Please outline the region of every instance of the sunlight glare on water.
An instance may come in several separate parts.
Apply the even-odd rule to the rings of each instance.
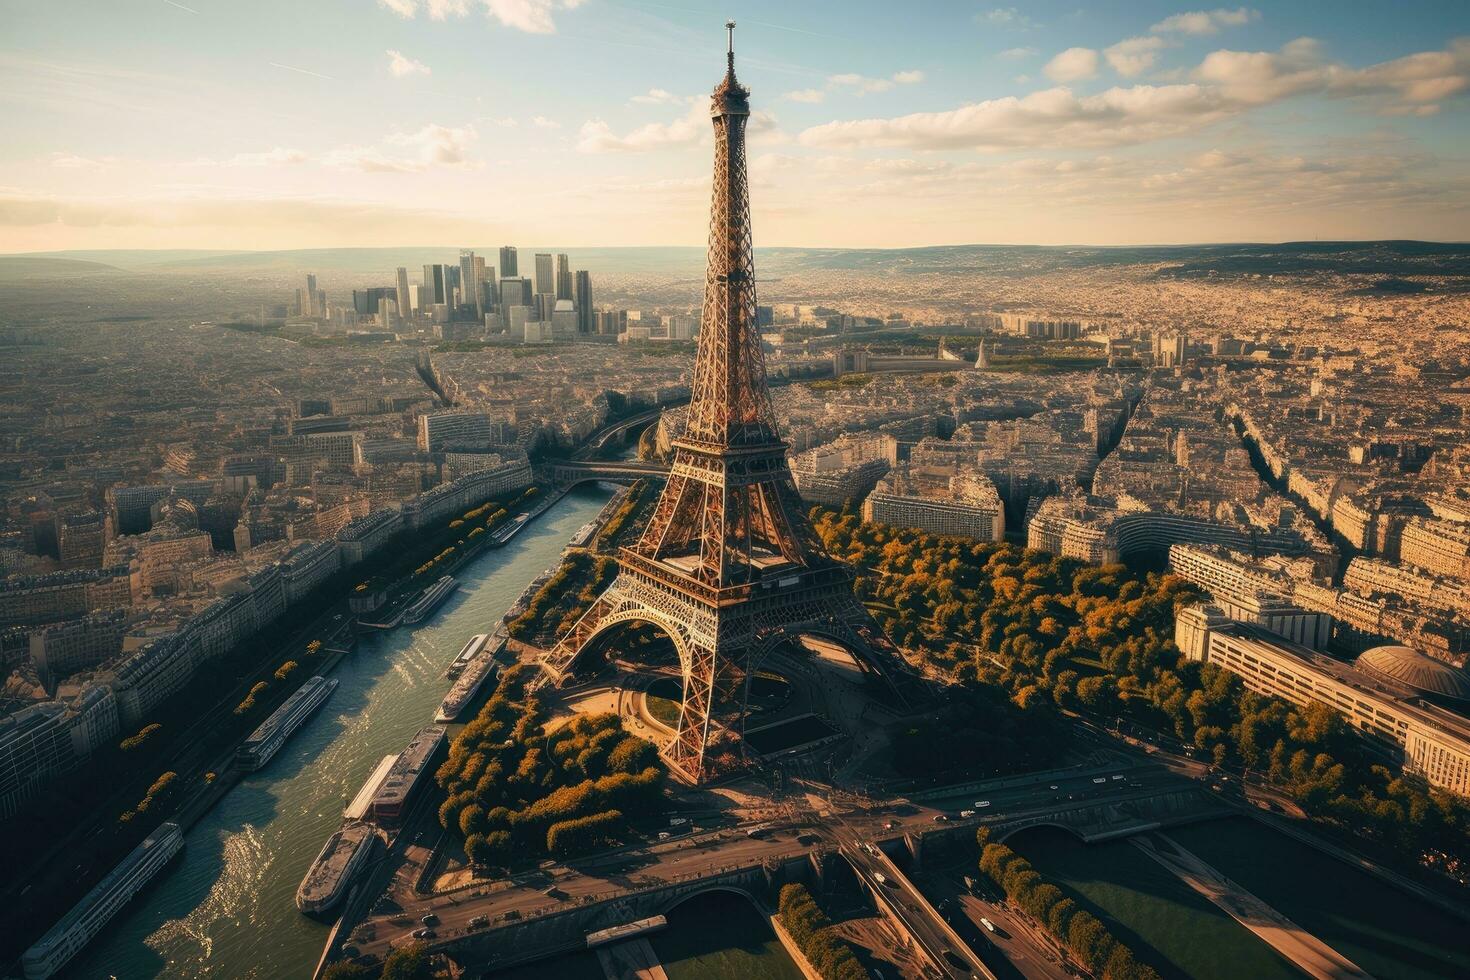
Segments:
[[[425,624],[364,638],[355,654],[343,660],[332,674],[341,682],[330,700],[293,737],[265,769],[246,778],[188,832],[185,852],[75,960],[67,976],[132,980],[155,978],[291,978],[308,976],[318,959],[329,927],[300,915],[294,905],[295,890],[309,865],[340,821],[343,808],[384,755],[401,750],[418,729],[429,723],[450,682],[441,675],[469,636],[490,630],[529,581],[554,561],[574,531],[597,513],[609,494],[589,487],[571,494],[503,549],[486,554],[458,575],[462,586]]]

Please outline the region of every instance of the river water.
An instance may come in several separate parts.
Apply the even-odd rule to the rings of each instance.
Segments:
[[[356,652],[341,661],[332,675],[341,682],[333,697],[293,737],[265,769],[248,776],[188,832],[185,853],[117,918],[73,964],[66,976],[84,978],[294,978],[310,975],[325,942],[327,927],[297,913],[293,894],[309,865],[341,819],[342,810],[384,755],[400,751],[417,729],[432,722],[434,711],[451,683],[441,674],[470,635],[489,630],[534,576],[553,563],[576,529],[594,517],[609,495],[591,486],[574,491],[500,550],[488,552],[458,574],[462,587],[426,623],[364,638]]]

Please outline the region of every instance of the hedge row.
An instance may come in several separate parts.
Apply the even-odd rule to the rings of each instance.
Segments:
[[[1151,967],[1136,960],[1132,951],[1117,940],[1100,920],[1068,897],[1055,885],[1045,881],[1026,859],[1001,843],[986,843],[983,827],[979,838],[984,848],[979,863],[979,869],[1029,915],[1042,925],[1086,967],[1106,980],[1159,980],[1157,972]]]
[[[858,961],[851,948],[832,931],[830,919],[817,905],[804,885],[796,882],[784,886],[779,894],[778,919],[815,970],[826,980],[866,980],[868,974]]]
[[[614,809],[596,814],[560,821],[551,825],[547,832],[547,851],[555,857],[564,858],[587,852],[606,849],[616,845],[620,839],[619,834],[624,824],[623,813]]]

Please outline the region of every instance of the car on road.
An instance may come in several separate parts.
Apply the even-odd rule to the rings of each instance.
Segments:
[[[1107,781],[1106,777],[1096,777],[1091,780],[1095,784],[1105,784]]]
[[[421,917],[421,923],[425,926],[432,926],[438,924],[439,918],[436,913],[430,912]]]
[[[671,836],[669,832],[665,831],[660,831],[657,835],[657,840],[661,841],[665,841],[669,840]]]
[[[938,823],[947,822],[949,818],[947,815],[941,813],[933,815],[932,822]]]
[[[883,826],[885,830],[892,830],[896,828],[896,823],[891,820],[884,822]]]
[[[422,927],[413,931],[411,934],[413,938],[418,939],[435,938],[434,930],[426,927]]]
[[[966,809],[959,812],[961,813],[958,815],[962,818],[969,818],[975,816],[976,811],[972,809]]]
[[[1059,789],[1059,786],[1056,784],[1050,784],[1049,789],[1054,791]]]
[[[881,885],[888,885],[888,879],[882,872],[874,872],[874,879]]]
[[[467,924],[470,929],[485,928],[489,923],[489,918],[485,915],[478,915],[471,918]]]
[[[981,809],[989,807],[991,804],[991,802],[987,800],[982,800],[974,802],[974,807],[977,809]]]
[[[981,917],[981,924],[990,932],[995,932],[995,925],[986,917]]]
[[[1117,781],[1126,779],[1124,774],[1115,774],[1111,776],[1111,780]]]

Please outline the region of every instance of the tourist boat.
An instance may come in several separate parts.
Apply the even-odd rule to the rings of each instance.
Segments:
[[[377,832],[370,825],[359,822],[350,822],[333,833],[306,873],[296,893],[296,906],[306,915],[320,915],[334,908],[345,898],[353,879],[368,862],[379,839]]]
[[[45,980],[59,972],[141,889],[151,881],[184,846],[183,831],[177,823],[166,822],[141,842],[75,906],[23,955],[20,966],[26,980]]]
[[[458,582],[453,576],[445,575],[425,590],[420,597],[411,604],[404,614],[403,622],[410,625],[417,624],[433,611],[458,588]]]
[[[247,771],[258,770],[267,764],[291,736],[335,690],[339,681],[314,675],[254,731],[237,750],[236,761],[238,768]]]
[[[456,721],[467,705],[473,700],[487,678],[497,677],[499,665],[494,657],[505,647],[507,635],[503,626],[496,630],[490,639],[462,670],[461,674],[441,703],[435,719],[439,724]]]
[[[465,667],[479,652],[490,634],[475,634],[464,646],[446,670],[444,676],[452,679],[457,677],[461,674]]]

